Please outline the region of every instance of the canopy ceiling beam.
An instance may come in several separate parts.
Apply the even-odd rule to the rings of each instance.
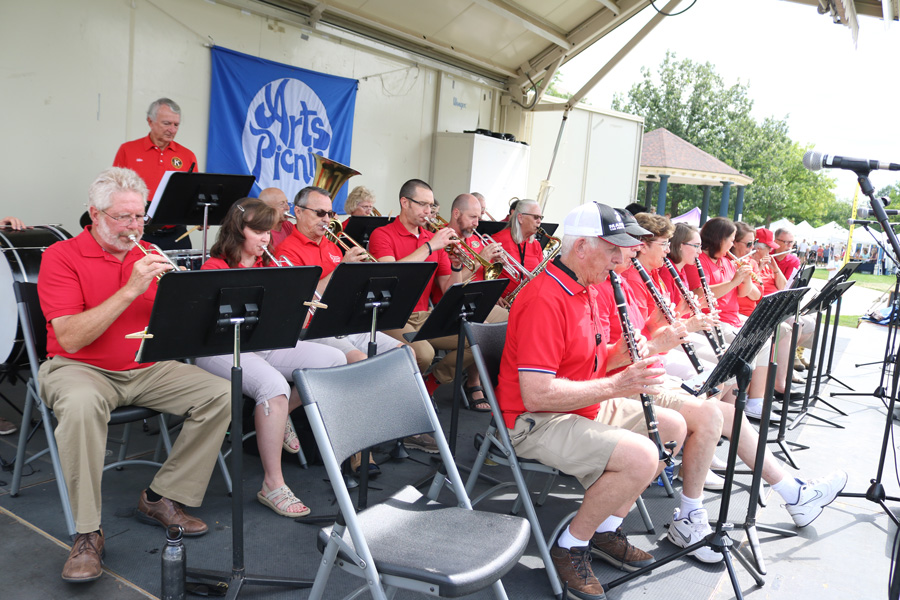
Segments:
[[[540,18],[527,12],[520,7],[503,0],[473,0],[473,2],[509,21],[514,22],[529,31],[562,48],[568,49],[572,45],[566,38],[566,33]]]

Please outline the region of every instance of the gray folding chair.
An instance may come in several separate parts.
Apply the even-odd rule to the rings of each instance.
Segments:
[[[61,502],[68,535],[73,538],[76,532],[67,489],[63,475],[54,434],[53,413],[43,402],[38,391],[38,372],[40,364],[46,357],[46,322],[42,313],[35,283],[13,282],[17,302],[20,323],[29,360],[31,376],[26,385],[26,396],[10,494],[13,498],[19,496],[23,467],[44,455],[49,454]],[[144,465],[159,468],[162,464],[156,461],[126,458],[130,423],[155,417],[159,419],[161,441],[167,453],[171,450],[171,442],[164,414],[142,407],[129,406],[117,408],[111,412],[109,426],[125,424],[122,438],[109,440],[121,444],[117,460],[104,466],[104,471],[114,468],[120,469],[127,465]],[[26,445],[34,431],[29,426],[34,408],[38,410],[48,447],[25,459]],[[226,481],[229,493],[231,492],[231,479],[227,476]],[[219,461],[225,467],[220,452]]]
[[[526,519],[479,511],[473,511],[410,348],[406,346],[354,364],[326,369],[295,370],[293,376],[321,453],[340,510],[337,523],[320,531],[317,545],[324,554],[309,598],[322,598],[335,563],[348,572],[364,579],[367,583],[346,597],[356,597],[367,589],[376,600],[391,598],[398,588],[418,591],[432,596],[459,597],[492,586],[497,598],[507,598],[500,578],[516,565],[528,542],[530,527]],[[415,488],[406,486],[386,501],[356,512],[340,472],[340,464],[354,453],[377,444],[427,432],[436,439],[457,504],[453,506],[442,505],[419,494]],[[446,477],[439,472],[434,478]]]
[[[562,587],[551,559],[549,549],[561,531],[574,516],[575,510],[559,521],[550,535],[544,538],[535,508],[545,502],[559,471],[536,460],[518,458],[513,447],[506,427],[497,427],[497,418],[503,419],[493,387],[496,383],[506,336],[507,323],[481,324],[471,322],[469,326],[472,337],[470,342],[487,400],[491,407],[493,416],[484,435],[475,435],[475,442],[478,453],[466,483],[466,492],[471,495],[484,465],[489,461],[509,467],[512,472],[514,481],[496,484],[472,499],[473,506],[509,488],[516,488],[517,495],[510,513],[515,515],[524,507],[553,592],[558,598],[562,598]],[[536,503],[532,501],[529,485],[534,475],[540,473],[547,476]],[[635,502],[649,533],[655,533],[655,529],[641,497]]]

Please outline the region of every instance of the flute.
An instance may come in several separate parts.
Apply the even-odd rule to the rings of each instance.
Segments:
[[[643,266],[635,256],[631,260],[634,267],[643,281],[651,295],[657,307],[670,325],[674,325],[679,319],[674,315],[669,306]],[[690,341],[686,340],[680,344],[698,374],[702,373],[704,369],[696,355],[693,345]]]
[[[610,272],[610,280],[621,326],[623,336],[633,363],[640,360],[633,329],[628,316],[625,298],[616,272]],[[640,398],[648,431],[648,436],[657,447],[660,460],[671,466],[673,462],[671,450],[678,444],[673,441],[663,445],[658,430],[658,422],[656,418],[652,400],[649,395],[641,393]]]
[[[693,295],[690,291],[670,260],[666,257],[664,262],[681,294],[684,298],[693,316],[701,315],[702,311],[699,305],[694,299]],[[703,330],[704,334],[708,340],[716,356],[720,359],[723,354],[724,350],[718,343],[717,339],[711,331]]]
[[[749,263],[745,260],[737,257],[729,251],[728,254],[731,260],[738,266],[742,266]],[[758,274],[751,270],[750,276],[754,283],[762,285],[762,280]],[[752,270],[752,264],[751,267]]]
[[[717,310],[718,306],[716,297],[712,292],[708,284],[703,267],[698,256],[695,259],[695,265],[698,271],[699,276],[703,292],[710,310]],[[714,325],[713,330],[720,346],[720,347],[724,348],[726,343],[720,326]]]

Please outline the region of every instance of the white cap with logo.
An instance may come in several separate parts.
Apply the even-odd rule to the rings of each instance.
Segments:
[[[565,218],[563,228],[564,235],[569,235],[583,237],[598,237],[616,246],[623,247],[639,246],[641,242],[625,232],[625,225],[620,216],[614,209],[606,205],[595,202],[588,202],[573,209]]]

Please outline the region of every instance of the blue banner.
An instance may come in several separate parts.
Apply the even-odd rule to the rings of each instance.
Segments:
[[[291,202],[298,191],[311,183],[315,170],[315,153],[349,166],[357,81],[319,73],[266,60],[219,47],[212,47],[212,75],[208,143],[207,171],[211,173],[249,174],[257,178],[252,193],[256,196],[263,188],[276,187],[284,191]],[[341,212],[349,186],[345,186],[334,201],[334,210]]]

